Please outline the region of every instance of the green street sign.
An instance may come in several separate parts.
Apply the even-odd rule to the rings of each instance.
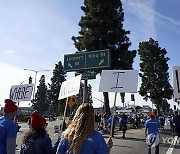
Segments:
[[[70,54],[64,55],[64,67],[65,71],[72,71],[93,69],[98,69],[110,67],[110,54],[108,49],[106,50],[101,50],[97,51],[85,52],[74,54]]]
[[[88,71],[83,72],[82,74],[82,78],[80,79],[85,80],[96,79],[96,75],[97,73],[93,71],[94,72]],[[75,76],[80,75],[81,73],[75,73]]]
[[[83,53],[79,53],[75,54],[70,54],[64,55],[64,69],[67,71],[73,71],[81,69],[85,69],[85,54]]]
[[[82,80],[85,80],[96,79],[96,72],[91,72],[87,71],[89,72],[83,72],[82,76]]]
[[[106,67],[106,68],[109,67],[109,62],[110,64],[109,60],[110,60],[109,50],[98,50],[100,51],[96,51],[86,52],[86,68],[98,68],[98,69]]]

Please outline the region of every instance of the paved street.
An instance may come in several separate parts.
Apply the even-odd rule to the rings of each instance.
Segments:
[[[120,131],[116,131],[113,139],[114,145],[112,149],[111,150],[111,154],[121,154],[119,153],[126,154],[133,154],[131,153],[138,154],[146,154],[147,147],[146,146],[146,142],[144,134],[144,128],[140,128],[142,129],[134,129],[128,130],[126,135],[126,139],[122,139],[121,136],[122,136],[122,132]],[[177,142],[179,141],[177,138],[176,143],[174,146],[173,144],[175,141],[172,135],[166,130],[161,130],[160,133],[160,154],[179,154],[180,152],[180,144]],[[17,149],[21,148],[20,147],[21,142],[24,135],[28,130],[29,129],[27,123],[21,123],[20,125],[22,126],[20,130],[22,131],[18,132],[17,145]],[[58,119],[57,121],[49,122],[47,129],[48,132],[52,140],[53,144],[54,144],[57,139],[57,136],[54,136],[54,134],[53,129],[55,125],[59,125],[60,123],[60,121]],[[106,139],[110,136],[107,134],[103,134],[104,138]],[[152,150],[152,154],[154,153],[154,147]],[[16,154],[20,153],[18,151],[20,150],[17,150]]]

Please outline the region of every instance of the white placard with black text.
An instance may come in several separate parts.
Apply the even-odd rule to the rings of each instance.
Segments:
[[[67,80],[62,83],[59,95],[59,100],[62,99],[67,98],[67,97],[75,95],[79,93],[80,84],[82,75],[79,75],[75,77]]]
[[[180,66],[174,66],[172,67],[173,73],[173,86],[174,98],[180,98]]]
[[[25,84],[23,85],[15,85],[11,86],[10,93],[10,99],[11,99],[15,102],[26,101],[30,101],[31,99],[33,89],[34,85],[35,84]]]
[[[138,78],[138,70],[103,70],[101,74],[100,86],[99,87],[99,92],[120,92],[131,93],[135,93],[137,92]]]

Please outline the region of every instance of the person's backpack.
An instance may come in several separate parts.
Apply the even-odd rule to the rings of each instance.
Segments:
[[[35,154],[35,152],[33,142],[34,142],[33,138],[31,138],[26,142],[28,143],[23,143],[21,146],[20,154]]]

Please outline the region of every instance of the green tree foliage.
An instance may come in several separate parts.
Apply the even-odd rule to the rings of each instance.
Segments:
[[[132,69],[133,58],[134,59],[136,55],[136,51],[130,51],[128,47],[132,44],[127,36],[130,32],[123,29],[124,13],[123,14],[122,4],[120,0],[84,0],[84,4],[81,8],[85,15],[81,17],[79,24],[81,28],[79,32],[79,36],[75,37],[75,36],[71,37],[74,42],[75,47],[77,48],[78,52],[93,51],[108,49],[111,53],[111,69]],[[104,95],[105,109],[107,114],[110,115],[109,100],[108,94],[107,91]]]
[[[84,90],[83,92],[84,88],[84,85],[81,81],[80,87],[79,94],[76,95],[77,99],[77,101],[74,107],[73,106],[74,111],[80,106],[83,101],[83,96]],[[92,100],[92,88],[90,84],[88,84],[87,91],[87,98],[88,96],[87,101],[90,103],[94,102]]]
[[[81,81],[80,86],[79,94],[76,95],[77,99],[77,101],[75,105],[78,109],[79,105],[83,102],[83,93],[84,85]]]
[[[170,105],[167,101],[166,99],[163,99],[160,106],[161,106],[163,113],[169,113],[170,109]]]
[[[57,65],[56,63],[55,65],[55,69],[53,71],[53,75],[51,79],[51,83],[49,84],[48,95],[48,101],[53,107],[53,114],[60,115],[58,114],[63,114],[64,109],[65,105],[65,101],[64,100],[58,101],[59,94],[61,85],[65,80],[66,74],[66,72],[65,72],[61,62],[60,60]]]
[[[39,86],[37,86],[37,91],[35,95],[35,100],[33,102],[34,109],[38,110],[39,113],[42,114],[44,113],[44,111],[48,110],[49,105],[46,98],[47,91],[47,87],[45,83],[45,75],[42,75],[39,81]]]
[[[169,68],[167,63],[169,59],[170,58],[166,57],[167,51],[159,46],[158,42],[150,38],[149,41],[146,41],[139,43],[139,47],[138,52],[140,56],[140,62],[141,60],[140,67],[140,72],[141,70],[140,76],[142,79],[142,83],[139,92],[140,95],[144,97],[145,101],[146,100],[150,99],[155,105],[157,109],[158,115],[160,112],[160,107],[163,107],[162,102],[166,99],[171,99],[173,94],[173,91],[171,86],[169,82],[169,75],[168,70]]]
[[[174,100],[179,106],[180,104],[180,99],[179,98],[175,98]]]

